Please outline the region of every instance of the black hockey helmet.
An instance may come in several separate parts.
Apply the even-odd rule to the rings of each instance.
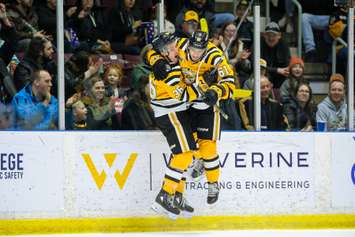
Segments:
[[[208,42],[208,33],[203,31],[197,30],[199,31],[195,31],[189,39],[189,45],[194,48],[201,49],[206,49]]]
[[[175,35],[171,33],[167,32],[163,32],[159,34],[153,39],[152,44],[153,48],[156,52],[161,53],[167,45],[173,42],[177,39]]]

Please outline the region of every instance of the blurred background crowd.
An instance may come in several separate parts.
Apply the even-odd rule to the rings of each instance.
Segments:
[[[157,32],[157,3],[152,0],[65,0],[64,5],[64,39],[65,53],[65,118],[66,130],[157,130],[149,100],[148,76],[151,71],[145,60],[145,54],[151,48],[150,44]],[[331,0],[298,0],[303,10],[299,15],[293,0],[270,0],[270,19],[265,18],[266,1],[260,1],[262,14],[261,55],[261,130],[308,131],[317,130],[316,122],[323,122],[329,131],[345,131],[348,123],[346,97],[351,90],[347,89],[347,46],[340,44],[336,46],[336,71],[330,71],[333,60],[331,53],[333,41],[338,38],[347,40],[347,12],[350,5]],[[0,0],[0,130],[58,130],[58,102],[56,49],[57,41],[56,31],[57,25],[56,10],[58,0]],[[201,28],[201,18],[206,19],[210,40],[222,50],[235,71],[237,87],[250,90],[254,90],[253,61],[253,15],[249,0],[229,1],[201,0],[167,0],[164,7],[164,31],[172,32],[179,37],[190,37],[194,31]],[[227,130],[254,130],[253,96],[235,100],[221,101],[221,107],[230,116],[222,121],[222,129]],[[303,55],[297,55],[297,37],[302,33]]]

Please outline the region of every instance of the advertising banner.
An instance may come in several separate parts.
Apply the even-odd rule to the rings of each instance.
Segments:
[[[223,133],[222,139],[219,143],[218,149],[219,151],[221,171],[220,184],[221,189],[220,194],[220,200],[212,211],[206,203],[207,191],[207,184],[205,178],[199,182],[188,181],[186,186],[187,192],[191,196],[190,200],[203,215],[227,215],[250,214],[256,213],[260,214],[283,213],[290,213],[297,211],[304,210],[315,205],[314,200],[314,179],[313,175],[314,149],[314,140],[312,134],[305,134],[295,133],[291,135],[287,134],[277,133],[277,136],[272,133]]]
[[[220,183],[221,191],[220,200],[214,209],[208,208],[206,203],[207,191],[207,186],[205,178],[198,182],[194,182],[188,179],[186,186],[186,196],[196,208],[199,215],[247,214],[256,211],[260,213],[282,213],[291,212],[300,208],[314,207],[313,166],[314,143],[312,134],[273,135],[269,133],[262,134],[246,133],[224,133],[219,145],[219,149],[221,172]],[[121,132],[116,135],[108,134],[83,135],[77,134],[75,148],[75,184],[77,208],[81,210],[92,211],[106,211],[125,216],[149,216],[156,215],[149,208],[160,188],[166,167],[171,157],[170,151],[164,137],[158,132],[144,132],[138,134]]]
[[[332,138],[332,157],[331,155],[332,163],[332,203],[333,207],[355,207],[355,133],[340,133],[338,134],[331,134]]]
[[[15,213],[28,212],[33,214],[37,212],[58,212],[64,209],[64,200],[63,185],[64,177],[63,154],[63,147],[62,136],[59,136],[55,133],[24,132],[22,133],[4,133],[1,135],[0,150],[0,190],[1,196],[0,209],[0,213]]]
[[[116,214],[124,216],[147,215],[152,214],[149,206],[154,198],[155,190],[152,193],[152,164],[150,152],[156,150],[167,150],[168,148],[163,137],[160,133],[154,132],[143,132],[139,133],[121,132],[116,135],[108,134],[102,134],[89,135],[91,134],[76,135],[75,153],[75,185],[77,205],[77,209],[88,211],[100,211],[113,212]],[[162,161],[159,162],[160,169],[159,173],[163,172]]]

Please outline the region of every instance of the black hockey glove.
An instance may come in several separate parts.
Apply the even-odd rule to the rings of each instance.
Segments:
[[[171,68],[169,64],[169,63],[162,59],[160,59],[154,64],[152,68],[153,70],[154,77],[158,80],[164,80],[168,75]]]
[[[213,70],[211,71],[206,71],[202,76],[207,85],[210,86],[215,83],[216,83],[217,79],[217,70]]]
[[[210,106],[214,106],[217,103],[218,99],[218,95],[216,91],[212,89],[208,89],[205,93],[205,95],[203,101],[205,103]]]

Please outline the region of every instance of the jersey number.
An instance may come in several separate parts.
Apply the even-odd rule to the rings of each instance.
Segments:
[[[223,78],[224,76],[228,75],[228,67],[227,69],[226,65],[223,66],[218,68],[218,71],[219,77]]]

